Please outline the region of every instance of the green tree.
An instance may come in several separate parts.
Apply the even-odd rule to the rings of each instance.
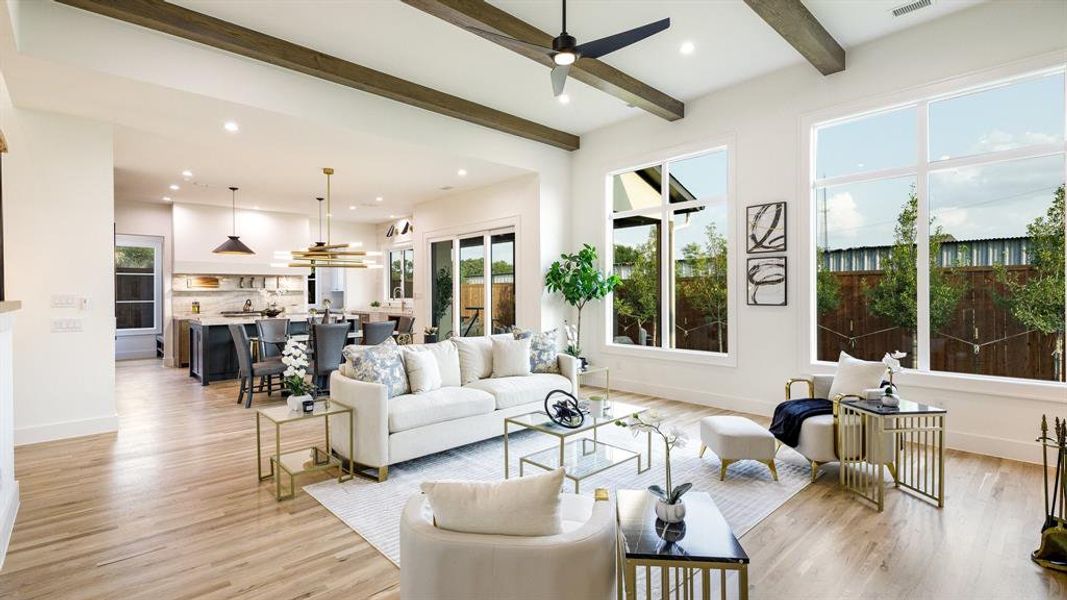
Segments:
[[[834,312],[839,308],[841,302],[840,291],[840,283],[836,275],[831,272],[823,260],[818,259],[816,278],[817,314],[821,316]],[[827,253],[824,249],[817,249],[817,255],[821,257]]]
[[[682,262],[676,263],[676,275],[679,287],[679,294],[683,300],[703,314],[706,325],[717,325],[718,352],[723,352],[727,322],[728,301],[727,276],[728,270],[727,239],[716,231],[715,223],[710,223],[705,230],[707,238],[703,247],[696,243],[687,244],[682,250],[684,264],[688,264],[692,269],[692,276],[683,278],[679,271],[683,266]]]
[[[876,285],[867,290],[871,312],[887,320],[894,325],[903,329],[913,331],[917,330],[917,235],[918,201],[913,190],[899,216],[894,231],[894,243],[888,254],[882,258],[883,274]],[[937,262],[941,245],[948,237],[931,217],[929,240],[929,281],[930,295],[929,322],[931,331],[941,330],[950,322],[960,301],[968,290],[962,278],[953,275],[950,268],[938,267]],[[913,351],[911,357],[915,360],[917,349],[917,336],[913,335]]]
[[[577,254],[561,254],[560,259],[551,265],[545,276],[545,286],[548,291],[561,294],[566,302],[577,309],[577,348],[568,348],[568,352],[575,356],[579,356],[581,352],[581,318],[582,310],[588,302],[602,298],[613,291],[621,281],[617,275],[605,275],[598,266],[596,248],[586,243]]]
[[[655,229],[652,229],[646,242],[638,246],[625,248],[624,256],[631,258],[632,262],[624,262],[616,256],[615,264],[631,264],[630,276],[621,283],[614,297],[614,307],[617,314],[630,319],[642,330],[647,322],[651,329],[650,333],[655,344],[657,319],[659,312],[659,266],[658,237]]]
[[[1012,317],[1025,326],[1048,335],[1056,334],[1055,375],[1057,380],[1063,381],[1063,374],[1061,365],[1064,341],[1065,283],[1064,233],[1065,221],[1065,186],[1061,185],[1055,192],[1052,203],[1044,216],[1034,219],[1027,227],[1027,235],[1030,241],[1029,262],[1030,272],[1025,280],[1017,273],[1010,272],[1002,265],[995,265],[995,275],[999,283],[1005,286],[1007,293],[998,297],[999,302],[1007,307]]]

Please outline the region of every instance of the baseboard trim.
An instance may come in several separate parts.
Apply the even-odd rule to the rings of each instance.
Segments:
[[[772,416],[776,404],[755,399],[694,390],[690,389],[612,377],[612,388],[623,391],[660,397],[695,404],[750,414],[765,416]]]
[[[73,421],[69,421],[15,429],[14,434],[15,446],[31,444],[117,431],[118,427],[118,414],[109,416]]]
[[[11,489],[0,498],[0,570],[2,570],[14,526],[15,520],[20,504],[19,484],[18,481],[14,481]]]
[[[647,382],[613,378],[612,387],[616,390],[653,396],[716,408],[770,417],[777,403],[658,384],[651,384]],[[952,419],[948,418],[949,428],[946,434],[946,448],[964,451],[970,453],[1031,463],[1040,463],[1040,455],[1033,443],[1005,438],[951,430]]]

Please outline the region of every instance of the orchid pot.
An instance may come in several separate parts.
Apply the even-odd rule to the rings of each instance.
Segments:
[[[303,410],[303,402],[307,400],[312,400],[313,398],[310,394],[296,395],[290,394],[286,399],[288,409],[292,412],[299,412]]]
[[[655,511],[657,518],[665,523],[678,523],[684,521],[686,510],[686,506],[680,498],[676,503],[671,504],[658,499],[655,505]]]

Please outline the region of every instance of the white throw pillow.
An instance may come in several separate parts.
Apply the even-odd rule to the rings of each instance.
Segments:
[[[562,531],[561,503],[560,492],[564,478],[564,470],[560,468],[545,474],[492,482],[470,481],[422,482],[421,489],[426,494],[438,528],[467,533],[521,536],[541,536],[556,535]]]
[[[432,353],[427,351],[404,352],[405,366],[411,392],[417,394],[431,391],[442,387],[442,378],[436,359]]]
[[[530,375],[531,370],[530,359],[530,338],[516,339],[502,339],[492,338],[492,344],[493,378]]]
[[[886,373],[886,366],[880,362],[865,361],[854,358],[842,351],[839,356],[837,368],[829,393],[829,399],[833,400],[837,394],[852,394],[864,397],[867,389],[879,387]]]
[[[458,350],[462,386],[472,382],[492,376],[493,370],[492,342],[490,337],[457,337],[452,339]]]
[[[440,387],[459,387],[461,383],[460,359],[457,347],[450,339],[441,342],[429,344],[417,344],[402,346],[406,356],[410,353],[418,352],[431,354],[436,360],[441,379]]]

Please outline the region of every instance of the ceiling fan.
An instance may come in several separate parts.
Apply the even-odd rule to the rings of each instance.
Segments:
[[[553,39],[551,48],[526,42],[507,36],[472,27],[466,27],[470,31],[520,52],[534,51],[549,56],[555,65],[551,72],[551,78],[554,96],[562,95],[571,65],[581,58],[598,58],[638,42],[668,28],[671,20],[667,18],[639,27],[578,45],[577,40],[566,32],[566,0],[562,0],[562,33]]]

